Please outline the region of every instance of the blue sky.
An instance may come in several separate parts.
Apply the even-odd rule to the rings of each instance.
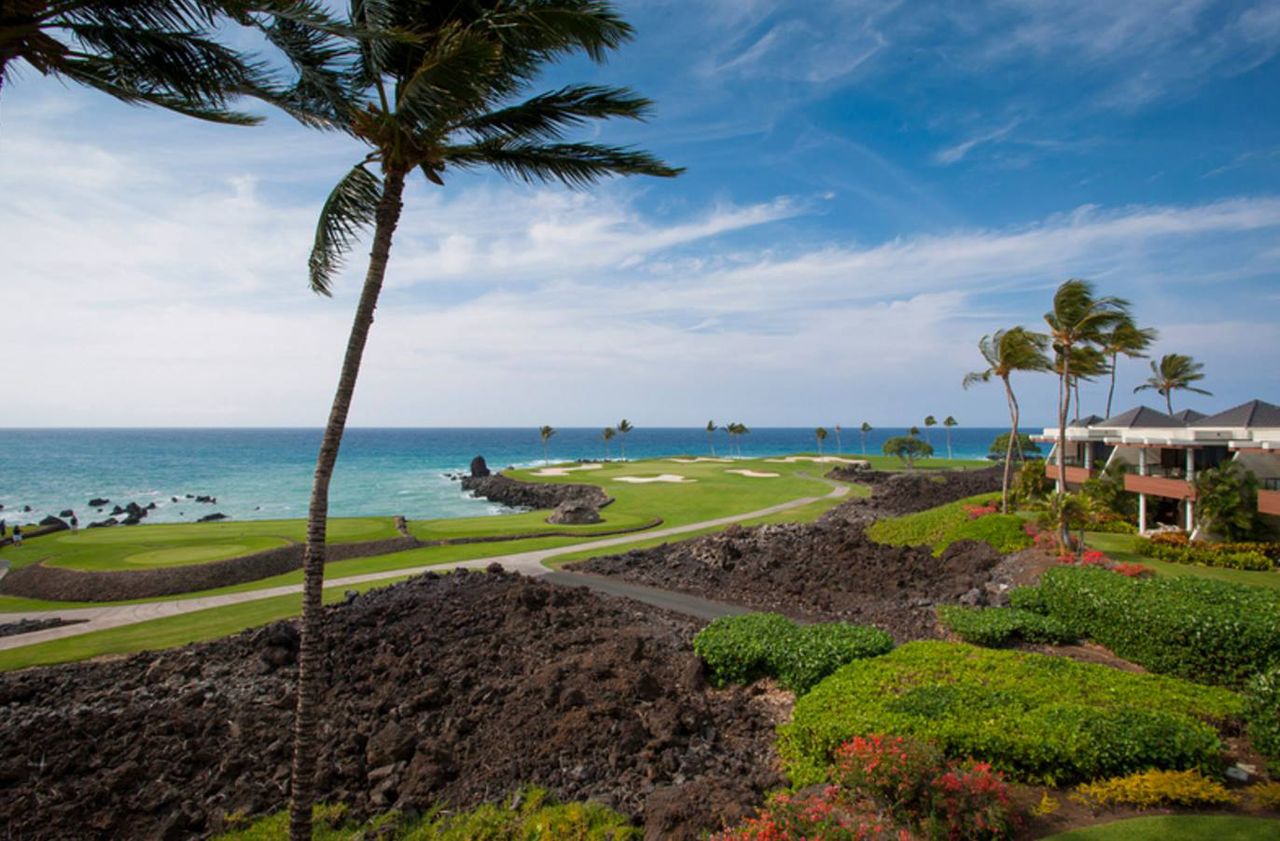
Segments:
[[[623,415],[646,425],[690,425],[732,416],[752,425],[900,425],[952,413],[965,425],[1002,424],[1006,408],[995,387],[963,392],[960,378],[977,365],[976,339],[1002,326],[1039,324],[1054,285],[1069,276],[1093,278],[1104,292],[1132,298],[1138,321],[1162,331],[1155,351],[1188,353],[1205,362],[1212,398],[1178,398],[1178,406],[1225,407],[1255,396],[1280,403],[1280,72],[1280,3],[1193,0],[926,2],[619,2],[638,37],[601,68],[581,61],[554,68],[545,84],[584,80],[632,86],[657,101],[648,124],[602,126],[598,139],[643,145],[689,170],[675,181],[617,181],[582,194],[465,174],[411,188],[350,422],[361,425],[602,425]],[[319,425],[325,417],[363,263],[355,258],[332,300],[305,289],[305,259],[319,202],[361,151],[347,139],[309,133],[277,114],[261,129],[218,128],[121,105],[44,79],[24,67],[0,95],[0,260],[5,425]],[[1053,412],[1053,381],[1029,376],[1019,385],[1028,419],[1047,423]],[[1141,359],[1121,365],[1120,409],[1146,370]],[[1085,386],[1085,411],[1100,411],[1104,388]]]

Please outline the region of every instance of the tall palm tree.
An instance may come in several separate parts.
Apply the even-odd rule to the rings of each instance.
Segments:
[[[1057,489],[1058,496],[1065,495],[1065,456],[1066,428],[1071,402],[1073,350],[1078,347],[1098,347],[1104,336],[1118,324],[1129,318],[1129,301],[1115,297],[1097,297],[1093,283],[1080,279],[1069,279],[1060,285],[1054,295],[1052,309],[1044,317],[1055,354],[1061,362],[1059,376],[1057,459],[1059,479]],[[1064,527],[1060,531],[1059,537],[1064,546],[1069,544],[1069,535]]]
[[[834,427],[834,431],[837,443],[837,454],[842,456],[842,449],[841,434],[842,428],[840,424],[836,424]]]
[[[580,54],[598,62],[632,36],[632,29],[605,0],[481,0],[444,4],[404,0],[352,0],[347,32],[323,33],[280,19],[272,28],[273,39],[290,42],[304,67],[298,85],[279,96],[278,103],[321,127],[345,132],[364,145],[366,153],[339,182],[323,205],[310,262],[311,287],[326,295],[357,235],[372,228],[372,248],[329,419],[320,447],[309,510],[290,813],[290,838],[309,839],[314,788],[320,629],[328,491],[370,326],[384,280],[407,178],[419,170],[430,183],[441,187],[452,173],[489,168],[523,182],[555,182],[582,188],[610,175],[674,176],[680,172],[641,150],[565,140],[565,132],[594,121],[612,118],[642,119],[651,103],[625,90],[591,85],[569,85],[519,101],[549,63]]]
[[[1187,391],[1211,397],[1211,392],[1191,385],[1204,379],[1203,364],[1194,361],[1192,357],[1179,354],[1165,354],[1157,363],[1154,359],[1150,363],[1152,373],[1145,383],[1135,388],[1135,393],[1145,390],[1154,390],[1166,398],[1168,413],[1173,414],[1171,395],[1174,390]]]
[[[714,435],[718,427],[717,426],[714,420],[709,420],[706,425],[706,430],[710,453],[712,457],[716,456],[714,440]]]
[[[928,444],[929,441],[928,430],[939,423],[933,415],[929,415],[924,419],[925,429],[925,439]]]
[[[741,447],[741,437],[750,433],[750,429],[744,424],[740,422],[736,424],[737,430],[737,435],[739,436],[738,445],[738,454],[740,458],[742,454]]]
[[[959,424],[953,416],[948,416],[943,422],[946,436],[947,455],[948,461],[953,459],[951,440],[951,429]]]
[[[230,108],[232,102],[241,95],[263,93],[270,99],[274,83],[264,62],[220,43],[220,31],[237,25],[269,30],[276,15],[319,28],[331,25],[320,3],[303,0],[160,0],[53,2],[46,0],[6,0],[0,3],[0,87],[14,64],[22,61],[44,76],[76,82],[131,104],[152,105],[213,122],[250,125],[262,119]]]
[[[624,418],[617,424],[617,433],[621,436],[619,440],[622,460],[626,461],[625,448],[625,436],[635,428],[628,420]]]
[[[861,452],[864,457],[866,456],[866,446],[867,436],[873,429],[869,422],[863,421],[860,427],[861,445]]]
[[[616,434],[616,430],[612,427],[606,427],[602,432],[602,438],[605,444],[606,460],[610,457],[611,451],[611,442]]]
[[[1081,345],[1073,348],[1070,355],[1070,387],[1075,421],[1080,419],[1081,413],[1080,385],[1081,381],[1091,382],[1110,371],[1110,367],[1101,349],[1091,346]],[[1054,360],[1054,372],[1060,374],[1063,366],[1063,356],[1057,353]]]
[[[1138,328],[1131,319],[1126,319],[1104,334],[1100,349],[1109,359],[1110,381],[1104,417],[1111,418],[1118,360],[1119,354],[1130,358],[1146,358],[1145,350],[1158,338],[1158,331],[1153,328]]]
[[[544,425],[539,428],[539,433],[544,451],[544,464],[549,464],[548,449],[549,439],[554,436],[557,432],[554,428],[548,425]]]
[[[818,446],[819,454],[822,455],[823,451],[823,445],[828,433],[824,427],[819,427],[814,431]]]
[[[1049,344],[1049,337],[1019,326],[1004,330],[997,330],[994,334],[983,336],[977,346],[987,366],[984,370],[968,373],[963,380],[963,387],[967,389],[975,384],[988,382],[994,377],[999,379],[1004,386],[1011,420],[1011,429],[1006,453],[1002,482],[1002,513],[1008,513],[1008,495],[1012,463],[1014,456],[1014,442],[1019,440],[1018,429],[1020,410],[1010,379],[1014,372],[1046,372],[1051,370],[1052,365],[1046,354]]]

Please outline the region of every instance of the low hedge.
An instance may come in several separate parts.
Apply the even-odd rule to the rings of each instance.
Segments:
[[[780,614],[758,613],[716,619],[695,636],[694,652],[706,662],[713,685],[722,686],[729,683],[750,683],[764,677],[776,677],[782,687],[801,694],[839,667],[854,660],[883,654],[893,649],[892,637],[878,629],[844,623],[798,625]]]
[[[1023,530],[1023,521],[1018,516],[990,513],[999,502],[999,498],[986,493],[917,513],[877,520],[866,532],[872,539],[882,544],[905,546],[929,545],[937,556],[953,543],[960,540],[975,540],[987,543],[1001,553],[1010,553],[1026,548],[1032,544],[1032,538]]]
[[[858,661],[842,667],[797,701],[792,721],[780,728],[779,750],[793,785],[800,787],[822,782],[836,747],[857,735],[880,733],[932,740],[950,757],[979,759],[1019,779],[1060,784],[1117,776],[1149,768],[1219,771],[1222,744],[1212,724],[1233,721],[1241,714],[1242,700],[1233,692],[1154,675],[1135,674],[1058,657],[930,641],[909,643],[882,657]]]
[[[1272,544],[1252,543],[1203,543],[1173,542],[1139,538],[1134,547],[1137,554],[1157,560],[1181,564],[1258,571],[1267,571],[1277,568],[1277,562],[1265,552],[1272,551]]]
[[[1010,595],[1011,605],[1054,617],[1079,634],[1108,647],[1118,655],[1152,671],[1207,683],[1239,687],[1255,674],[1280,663],[1280,592],[1271,589],[1191,577],[1129,578],[1104,569],[1062,566],[1048,570],[1037,587],[1015,589]]]
[[[953,605],[944,605],[937,608],[938,619],[948,629],[966,642],[984,646],[998,646],[1021,641],[1050,644],[1070,644],[1079,641],[1079,635],[1070,627],[1051,616],[1016,608],[976,608]]]
[[[1269,770],[1273,775],[1280,776],[1280,666],[1253,677],[1245,689],[1245,713],[1251,745],[1267,760]]]

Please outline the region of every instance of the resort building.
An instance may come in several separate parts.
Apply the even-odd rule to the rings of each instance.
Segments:
[[[1091,416],[1072,423],[1066,430],[1065,441],[1060,444],[1056,427],[1048,429],[1033,439],[1054,444],[1046,464],[1046,475],[1061,487],[1075,489],[1113,464],[1123,466],[1125,489],[1138,495],[1140,532],[1159,524],[1176,524],[1190,533],[1195,533],[1196,474],[1230,460],[1237,461],[1259,478],[1258,510],[1263,514],[1280,515],[1280,406],[1255,400],[1210,416],[1186,409],[1171,416],[1142,405],[1106,420]],[[1060,445],[1064,448],[1065,476],[1059,476],[1056,454]]]

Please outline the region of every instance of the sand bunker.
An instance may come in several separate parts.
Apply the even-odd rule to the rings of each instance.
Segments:
[[[682,464],[690,464],[706,462],[723,463],[732,463],[732,459],[713,457],[696,457],[692,458],[671,458],[669,461]]]
[[[833,456],[812,457],[808,456],[790,456],[783,458],[772,458],[764,459],[764,461],[772,463],[789,463],[806,462],[827,463],[856,464],[864,464],[869,466],[869,462],[859,459],[850,459]]]
[[[780,476],[780,473],[768,472],[759,472],[747,469],[729,469],[724,472],[731,473],[753,478],[775,478]]]
[[[636,484],[661,483],[692,483],[696,481],[676,474],[660,474],[662,475],[645,477],[637,476],[632,476],[614,477],[614,481]]]
[[[563,477],[574,471],[585,471],[601,469],[603,465],[596,463],[590,463],[572,467],[549,467],[541,469],[530,474],[531,476],[552,477]]]

